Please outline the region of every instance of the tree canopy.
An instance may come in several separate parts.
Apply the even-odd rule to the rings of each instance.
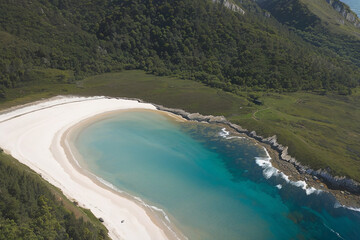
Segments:
[[[15,162],[16,160],[6,156],[4,153],[0,153],[0,239],[22,239],[26,240],[41,239],[108,239],[107,232],[103,229],[96,226],[91,222],[75,217],[74,213],[66,209],[54,195],[51,190],[40,177],[26,167]]]
[[[220,3],[214,3],[208,0],[159,1],[143,0],[81,0],[77,1],[59,0],[46,1],[36,0],[30,2],[22,0],[0,2],[0,40],[2,44],[2,50],[0,54],[0,96],[5,97],[4,89],[19,86],[39,76],[32,74],[37,67],[70,70],[74,72],[74,77],[67,81],[71,82],[85,75],[126,69],[142,69],[157,75],[174,75],[203,82],[211,86],[234,92],[240,89],[289,91],[326,89],[347,93],[360,83],[359,39],[351,36],[340,36],[330,41],[321,27],[314,28],[319,20],[314,16],[309,14],[304,17],[304,7],[293,0],[291,6],[281,10],[283,19],[267,17],[259,6],[244,0],[242,7],[247,11],[244,15],[230,10]],[[293,27],[301,32],[292,31]]]

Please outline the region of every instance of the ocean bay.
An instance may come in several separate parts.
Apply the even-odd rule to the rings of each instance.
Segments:
[[[148,203],[162,209],[170,216],[170,220],[190,239],[288,239],[293,238],[358,239],[360,235],[358,228],[360,221],[360,213],[343,208],[334,208],[335,199],[325,193],[307,195],[301,188],[289,184],[280,177],[264,178],[262,168],[256,164],[256,159],[266,159],[266,153],[263,148],[246,138],[226,138],[221,126],[186,122],[178,122],[164,115],[148,111],[128,111],[90,124],[79,133],[74,144],[81,155],[90,171],[127,193],[141,198]]]

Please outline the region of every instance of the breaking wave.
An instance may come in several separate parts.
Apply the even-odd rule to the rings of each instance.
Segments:
[[[280,177],[290,184],[303,189],[307,195],[314,193],[318,194],[323,191],[313,187],[309,187],[307,183],[306,182],[301,180],[297,181],[294,181],[290,180],[288,176],[274,167],[273,167],[271,162],[271,158],[268,152],[264,146],[263,148],[266,154],[266,157],[256,157],[256,163],[263,168],[263,174],[266,179],[268,179],[272,177],[273,176]],[[220,136],[226,139],[231,139],[238,138],[240,139],[245,137],[235,136],[230,136],[230,132],[225,129],[227,128],[222,128],[220,132],[219,131],[219,136]],[[282,188],[282,185],[278,184],[280,185],[275,186],[280,189]]]
[[[263,168],[263,174],[266,179],[268,179],[272,177],[272,176],[279,177],[280,177],[290,184],[301,188],[305,191],[307,195],[314,193],[318,194],[323,191],[313,187],[309,187],[307,183],[306,182],[301,180],[297,181],[294,181],[290,180],[288,176],[274,167],[273,167],[271,162],[271,158],[268,152],[264,146],[263,148],[267,156],[265,157],[256,157],[256,163]]]
[[[323,224],[324,226],[332,232],[337,235],[338,238],[346,240],[340,235],[340,234],[331,228],[329,227],[324,223]]]
[[[226,138],[230,135],[230,132],[225,129],[227,128],[222,128],[220,133],[219,134],[221,137]]]
[[[227,128],[222,128],[220,134],[219,132],[219,136],[223,137],[224,138],[229,140],[232,139],[242,139],[246,137],[236,136],[230,136],[230,132],[225,129]]]
[[[342,206],[350,210],[360,212],[360,208],[357,208]]]
[[[349,207],[344,205],[342,205],[338,202],[337,202],[334,204],[334,208],[341,208],[339,207],[345,208],[352,211],[360,212],[360,208]]]

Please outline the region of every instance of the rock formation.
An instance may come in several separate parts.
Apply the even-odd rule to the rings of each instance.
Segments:
[[[339,189],[348,191],[355,194],[360,194],[360,183],[348,178],[344,177],[333,176],[329,173],[330,169],[326,170],[324,169],[314,170],[308,167],[301,164],[293,157],[288,154],[288,147],[282,145],[278,143],[276,135],[267,138],[257,135],[255,131],[250,131],[230,122],[223,116],[202,115],[198,113],[189,113],[181,109],[177,109],[169,108],[159,105],[155,105],[157,109],[179,115],[188,120],[200,122],[215,123],[219,123],[227,125],[231,128],[240,133],[246,134],[248,136],[262,143],[269,145],[273,149],[279,153],[279,158],[284,161],[286,161],[294,165],[297,170],[302,174],[306,173],[321,179],[330,186],[334,189]]]
[[[279,153],[279,158],[284,161],[291,163],[296,168],[298,172],[302,174],[306,173],[313,176],[315,180],[316,179],[321,179],[329,186],[334,189],[346,190],[347,191],[354,194],[360,195],[360,183],[346,177],[334,176],[330,174],[331,170],[329,169],[324,169],[314,170],[310,168],[299,163],[295,158],[288,154],[288,147],[280,144],[277,140],[277,136],[275,135],[271,137],[265,138],[263,136],[257,135],[255,131],[250,131],[228,121],[224,116],[202,115],[198,113],[189,113],[181,109],[168,108],[157,104],[152,104],[159,110],[169,112],[180,116],[187,120],[200,122],[215,123],[225,124],[239,133],[245,134],[250,137],[262,143],[269,145],[273,149]],[[120,99],[135,100],[139,102],[145,102],[140,99],[132,98],[122,98]]]
[[[215,3],[221,3],[226,7],[235,12],[238,12],[242,14],[245,14],[245,11],[236,4],[230,0],[211,0]]]
[[[353,12],[350,9],[347,5],[338,0],[326,0],[326,2],[330,4],[334,9],[336,11],[345,18],[348,22],[353,23],[355,27],[360,28],[360,21],[357,15]]]

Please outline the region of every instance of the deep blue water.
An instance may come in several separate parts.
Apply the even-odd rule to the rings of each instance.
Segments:
[[[360,16],[360,0],[340,0],[345,3],[359,16]]]
[[[190,239],[212,239],[216,240],[247,239],[360,239],[360,212],[353,211],[340,207],[334,209],[335,201],[333,197],[325,193],[306,195],[305,190],[287,183],[284,179],[274,176],[269,179],[264,177],[262,168],[256,164],[256,157],[267,158],[264,149],[247,139],[226,139],[220,135],[221,127],[207,124],[189,123],[177,123],[165,116],[152,112],[126,112],[90,125],[81,132],[74,144],[85,159],[87,168],[91,171],[122,190],[139,197],[149,203],[165,210],[175,224]],[[282,189],[276,188],[280,184]]]

